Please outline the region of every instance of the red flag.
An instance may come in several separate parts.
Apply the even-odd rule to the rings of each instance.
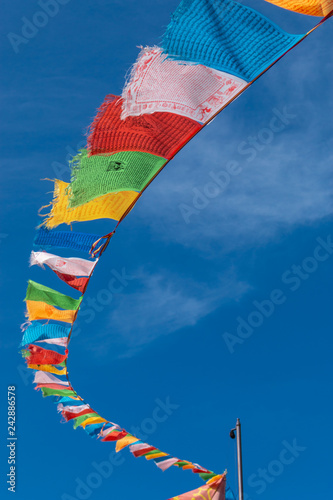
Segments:
[[[59,272],[54,270],[55,274],[62,280],[68,284],[70,286],[75,289],[76,289],[82,293],[84,293],[86,287],[89,280],[89,277],[78,277],[80,278],[71,275],[65,274]]]
[[[35,345],[31,344],[28,347],[30,354],[26,359],[28,364],[51,364],[56,365],[61,363],[67,358],[68,354],[68,349],[65,350],[65,355],[60,354],[52,350],[47,350]]]
[[[82,416],[86,414],[97,413],[90,408],[83,410],[82,411],[77,413],[63,410],[62,413],[63,416],[66,421],[68,421],[74,418],[76,418]]]
[[[132,451],[132,454],[137,458],[145,455],[149,452],[151,451],[158,450],[154,447],[151,446],[149,447],[135,451]]]
[[[117,441],[121,439],[127,435],[128,433],[128,432],[124,430],[122,431],[113,431],[106,435],[101,441]]]
[[[90,128],[90,134],[88,138],[88,150],[91,155],[115,153],[121,151],[139,151],[153,154],[165,158],[169,159],[197,132],[202,128],[202,125],[192,119],[168,112],[158,112],[151,114],[133,117],[131,116],[122,120],[120,116],[122,109],[122,98],[110,95],[107,96]]]

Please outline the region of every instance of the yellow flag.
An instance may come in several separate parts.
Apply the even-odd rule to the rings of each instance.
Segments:
[[[54,365],[42,365],[30,364],[29,363],[28,368],[37,370],[42,371],[48,372],[60,375],[66,375],[66,368],[61,369],[57,369]]]
[[[92,424],[103,423],[101,422],[106,422],[108,421],[103,418],[98,416],[96,417],[91,417],[83,421],[80,425],[81,426],[84,428],[88,425]]]
[[[26,316],[30,321],[42,319],[52,319],[58,321],[70,323],[74,322],[75,315],[77,311],[73,310],[61,310],[57,309],[53,306],[41,301],[26,300],[27,311]]]
[[[133,436],[128,435],[121,439],[116,442],[116,452],[118,452],[122,449],[129,445],[137,441],[139,441],[139,439]]]
[[[158,452],[156,453],[151,455],[147,455],[144,457],[148,460],[157,458],[165,456],[168,456],[168,454],[163,452]]]
[[[43,223],[49,228],[53,228],[63,223],[70,224],[73,222],[87,221],[104,218],[108,218],[118,221],[134,201],[138,197],[139,193],[132,191],[123,191],[116,193],[111,193],[104,195],[77,207],[69,208],[69,184],[59,180],[55,180],[54,192],[54,196],[51,210]]]

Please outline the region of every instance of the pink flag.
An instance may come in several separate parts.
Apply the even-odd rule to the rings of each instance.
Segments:
[[[60,403],[57,407],[58,412],[67,411],[71,413],[79,413],[85,410],[90,409],[90,406],[87,404],[76,406],[64,406],[64,405]]]
[[[171,500],[225,500],[225,488],[226,478],[225,474],[222,476],[218,476],[217,480],[203,486],[199,488],[172,498]]]
[[[68,337],[61,337],[63,338],[45,339],[36,341],[34,342],[42,343],[46,343],[53,344],[66,347],[68,342]]]
[[[226,104],[242,89],[246,86],[247,82],[235,76],[201,65],[197,65],[174,61],[166,58],[159,47],[145,47],[141,52],[136,63],[133,68],[131,78],[125,87],[122,95],[123,99],[123,110],[121,116],[122,120],[129,116],[137,116],[142,114],[160,112],[169,112],[181,115],[203,123],[213,116],[218,110]]]
[[[177,462],[180,460],[177,458],[170,458],[163,461],[155,462],[157,466],[158,467],[163,471],[167,470],[169,468]]]
[[[117,425],[112,422],[107,422],[112,424],[112,427],[107,427],[109,428],[104,429],[100,432],[100,436],[102,437],[106,437],[110,432],[117,429],[118,430],[122,429]]]
[[[136,444],[136,443],[129,446],[131,452],[133,453],[137,451],[146,449],[151,447],[152,446],[146,443],[140,443]]]
[[[63,384],[49,383],[39,383],[41,384],[36,384],[35,389],[36,390],[43,388],[57,389],[62,390],[66,389],[65,390],[69,389],[69,383],[65,388]]]
[[[41,268],[45,264],[49,267],[54,271],[63,274],[74,276],[89,276],[93,270],[96,264],[98,259],[94,261],[89,261],[84,259],[78,258],[66,258],[60,257],[56,255],[45,252],[36,252],[32,251],[30,258],[30,266],[38,264]]]
[[[33,382],[39,384],[44,384],[44,383],[48,384],[52,384],[69,385],[68,381],[64,381],[60,379],[49,373],[42,371],[37,371],[35,375],[34,380]]]

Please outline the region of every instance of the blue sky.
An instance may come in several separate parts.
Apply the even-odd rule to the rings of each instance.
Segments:
[[[229,484],[236,492],[234,443],[227,434],[239,416],[243,423],[245,492],[250,500],[324,497],[331,488],[329,482],[330,447],[326,419],[332,413],[330,359],[332,323],[331,311],[332,233],[332,63],[329,52],[333,40],[330,20],[275,66],[197,136],[155,180],[117,232],[97,268],[86,295],[70,346],[69,368],[72,385],[100,414],[131,431],[138,427],[151,445],[221,473],[227,467]],[[126,449],[114,458],[113,445],[92,440],[82,430],[61,424],[54,405],[35,391],[17,350],[24,313],[25,282],[30,278],[68,294],[76,295],[48,271],[27,267],[39,208],[50,201],[51,183],[40,179],[59,177],[68,181],[67,159],[85,142],[85,132],[106,93],[120,94],[126,73],[136,59],[139,45],[157,45],[178,0],[108,1],[58,1],[59,11],[15,50],[7,33],[21,34],[23,25],[42,9],[35,1],[14,0],[3,5],[1,57],[4,69],[1,82],[3,151],[2,160],[0,248],[1,256],[2,406],[1,495],[7,499],[6,401],[7,385],[17,385],[17,499],[50,500],[128,498],[163,500],[199,486],[202,481],[192,473],[174,468],[162,473],[153,463],[133,458]],[[270,17],[288,32],[303,33],[312,27],[318,19],[290,13],[259,0],[244,2]],[[114,227],[109,220],[74,225],[74,230],[106,234]],[[223,189],[209,191],[213,178],[223,178],[232,161],[233,170]],[[117,294],[106,292],[110,277],[122,275]],[[281,130],[270,133],[271,120],[280,115]],[[158,407],[164,415],[163,422],[154,420]],[[184,218],[184,204],[192,215]],[[265,306],[267,318],[257,312]]]

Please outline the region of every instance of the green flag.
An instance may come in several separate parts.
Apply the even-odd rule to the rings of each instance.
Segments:
[[[164,158],[143,152],[129,151],[123,151],[107,156],[96,155],[88,156],[86,149],[82,149],[78,155],[74,157],[71,163],[72,173],[72,181],[69,186],[70,190],[70,206],[75,207],[81,205],[98,197],[112,192],[123,191],[141,191],[164,164],[166,161]]]
[[[78,299],[74,299],[70,297],[48,287],[42,285],[31,280],[29,280],[25,300],[38,301],[44,302],[50,305],[58,307],[67,310],[74,310],[78,309],[83,297],[81,297]]]

